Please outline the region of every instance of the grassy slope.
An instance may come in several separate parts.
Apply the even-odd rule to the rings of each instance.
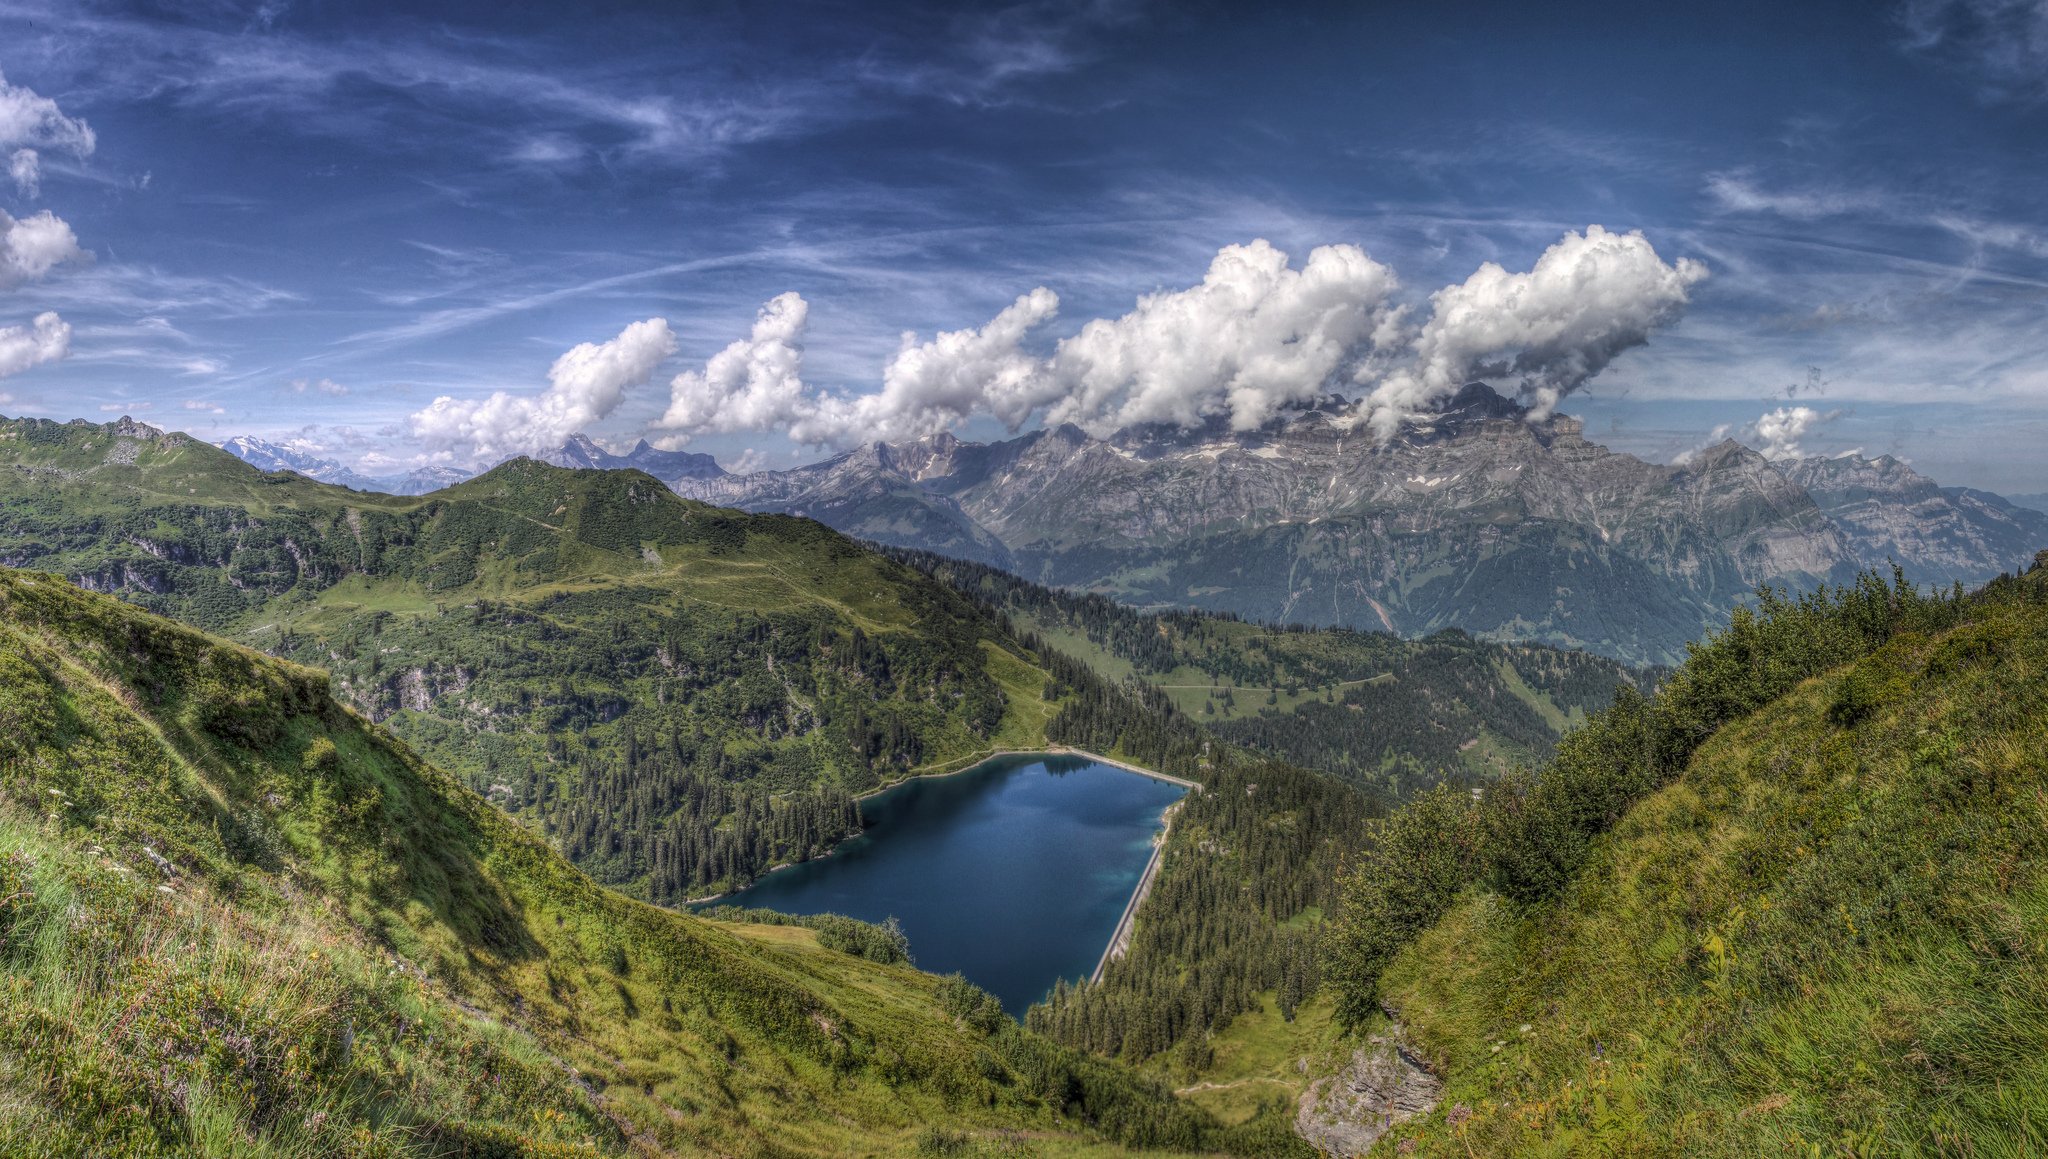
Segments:
[[[0,1151],[51,1154],[377,1155],[642,1153],[879,1154],[913,1150],[926,1123],[948,1122],[970,1133],[1028,1130],[1046,1151],[1092,1150],[1081,1119],[1190,1134],[1198,1124],[1151,1086],[977,1014],[976,995],[905,967],[881,966],[818,947],[806,932],[727,927],[634,902],[601,888],[484,801],[327,696],[325,674],[266,658],[51,579],[0,569],[0,1091]]]
[[[1946,634],[1905,636],[1863,660],[1819,678],[1718,734],[1696,753],[1681,779],[1634,807],[1558,902],[1519,913],[1495,896],[1473,893],[1393,964],[1381,993],[1449,1083],[1443,1107],[1381,1145],[1413,1138],[1419,1154],[1877,1155],[1894,1154],[2040,1155],[2048,1141],[2048,891],[2048,568],[2038,568]]]
[[[940,585],[805,519],[738,514],[683,500],[639,472],[572,472],[521,461],[428,497],[403,498],[357,493],[287,475],[265,475],[210,445],[137,426],[0,420],[0,563],[57,572],[160,612],[335,673],[337,692],[479,789],[543,825],[606,882],[668,898],[713,890],[779,861],[817,853],[838,835],[843,798],[797,801],[790,793],[859,793],[916,771],[961,764],[974,753],[1044,744],[1043,669],[990,618]],[[718,808],[805,806],[815,819],[760,827],[784,832],[719,836],[716,814],[663,834],[664,821],[715,783]]]

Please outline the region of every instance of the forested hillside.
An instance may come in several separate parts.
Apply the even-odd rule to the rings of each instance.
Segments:
[[[1209,1062],[1208,1040],[1272,991],[1284,1020],[1321,987],[1318,921],[1334,905],[1339,867],[1376,810],[1364,796],[1325,777],[1273,762],[1235,761],[1212,773],[1200,793],[1190,794],[1178,809],[1159,876],[1125,956],[1110,963],[1099,982],[1059,986],[1047,1002],[1030,1010],[1026,1024],[1068,1044],[1136,1062],[1173,1050],[1174,1071],[1192,1079]]]
[[[839,929],[720,924],[652,907],[605,890],[482,799],[329,696],[325,674],[262,656],[45,577],[0,568],[0,957],[0,1153],[84,1157],[172,1154],[412,1156],[702,1154],[742,1155],[959,1154],[1024,1140],[1078,1155],[1117,1146],[1266,1152],[1288,1146],[1283,1123],[1225,1132],[1126,1069],[1047,1042],[1003,1018],[996,1001],[963,982],[922,975]]]
[[[1555,760],[1484,795],[1431,794],[1378,825],[1370,853],[1347,883],[1331,967],[1348,1016],[1363,1027],[1382,1027],[1381,1007],[1397,1012],[1407,1043],[1447,1084],[1436,1111],[1398,1128],[1399,1152],[1449,1156],[1528,1154],[1755,1155],[2036,1154],[2048,1140],[2048,1077],[2038,1049],[2048,997],[2041,969],[2048,865],[2040,805],[2048,788],[2048,552],[2026,576],[1997,580],[1975,595],[1928,596],[1878,578],[1796,600],[1772,597],[1696,649],[1655,698],[1626,696],[1563,744]]]
[[[429,497],[365,495],[283,474],[266,475],[212,446],[140,425],[17,421],[0,425],[0,562],[47,571],[333,673],[337,693],[513,812],[530,818],[599,879],[656,900],[677,900],[745,882],[771,864],[815,855],[858,828],[852,796],[914,771],[957,763],[994,748],[1041,746],[1048,714],[1043,665],[975,603],[808,520],[737,513],[686,501],[637,471],[570,471],[521,460]]]
[[[1083,660],[1106,679],[1143,681],[1218,739],[1301,766],[1327,771],[1391,800],[1448,779],[1483,782],[1515,765],[1545,758],[1564,731],[1610,702],[1617,690],[1655,679],[1601,656],[1540,646],[1492,644],[1454,630],[1411,642],[1386,633],[1255,624],[1223,614],[1179,610],[1140,612],[1103,596],[1052,590],[987,566],[892,548],[889,553],[1008,616],[1019,633]]]

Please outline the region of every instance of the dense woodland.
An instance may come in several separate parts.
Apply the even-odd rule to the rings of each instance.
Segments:
[[[1004,711],[1004,695],[982,665],[984,623],[934,607],[923,632],[868,635],[818,607],[763,613],[676,603],[654,588],[614,587],[516,603],[482,600],[438,618],[368,617],[325,639],[286,639],[280,652],[334,670],[338,690],[513,813],[531,817],[577,862],[599,879],[668,903],[746,882],[770,865],[817,856],[860,828],[853,797],[923,763],[935,738],[952,737],[957,751],[984,744]]]
[[[1286,1018],[1321,985],[1317,920],[1334,903],[1339,865],[1374,810],[1363,795],[1329,778],[1273,762],[1233,760],[1210,772],[1202,790],[1185,798],[1174,821],[1162,868],[1126,955],[1110,964],[1099,982],[1060,987],[1027,1015],[1027,1026],[1055,1039],[1097,1053],[1139,1061],[1170,1050],[1186,1074],[1206,1066],[1208,1032],[1225,1029],[1235,1016],[1255,1007],[1261,992],[1274,991]]]
[[[934,576],[1005,616],[1041,651],[1072,649],[1105,675],[1127,670],[1130,684],[1211,684],[1195,719],[1215,738],[1289,763],[1334,774],[1391,801],[1445,780],[1484,781],[1502,770],[1478,761],[1476,749],[1527,762],[1547,757],[1566,723],[1607,705],[1620,687],[1646,687],[1658,674],[1633,671],[1600,656],[1548,647],[1488,643],[1454,630],[1414,642],[1383,633],[1255,624],[1222,613],[1135,610],[1102,596],[1049,589],[985,565],[900,549],[887,553]],[[1144,697],[1154,707],[1170,699],[1155,692]]]

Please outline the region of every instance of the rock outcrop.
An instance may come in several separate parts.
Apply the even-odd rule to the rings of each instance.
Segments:
[[[1442,1084],[1394,1039],[1373,1036],[1338,1074],[1317,1080],[1299,1097],[1295,1128],[1298,1134],[1324,1154],[1348,1157],[1364,1155],[1383,1134],[1402,1121],[1433,1111],[1441,1096]]]

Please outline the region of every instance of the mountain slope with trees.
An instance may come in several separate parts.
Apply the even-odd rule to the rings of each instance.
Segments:
[[[200,441],[129,422],[102,425],[24,420],[0,424],[0,563],[43,570],[333,673],[338,694],[511,811],[530,818],[601,879],[656,900],[677,900],[745,882],[772,864],[816,855],[858,828],[853,796],[916,771],[957,764],[989,749],[1042,747],[1049,704],[1044,664],[975,603],[810,521],[732,512],[688,501],[641,472],[560,469],[521,459],[425,498],[362,494],[283,473],[265,474]]]
[[[1220,1130],[1153,1082],[1020,1029],[974,987],[887,962],[886,938],[846,937],[848,930],[723,924],[647,906],[600,887],[530,833],[329,694],[325,674],[243,649],[40,574],[0,569],[0,1096],[0,1151],[58,1156],[247,1155],[919,1154],[1029,1136],[1075,1154],[1126,1145],[1175,1151],[1267,1149],[1268,1139]]]
[[[1593,654],[1539,646],[1489,643],[1454,630],[1416,641],[1378,632],[1256,624],[1220,613],[1135,610],[1105,597],[1046,588],[985,565],[896,548],[890,553],[1006,616],[1024,638],[1083,660],[1103,678],[1147,685],[1218,739],[1292,764],[1329,772],[1391,801],[1446,780],[1484,782],[1514,766],[1546,758],[1564,732],[1610,702],[1618,689],[1646,687],[1657,676]]]

